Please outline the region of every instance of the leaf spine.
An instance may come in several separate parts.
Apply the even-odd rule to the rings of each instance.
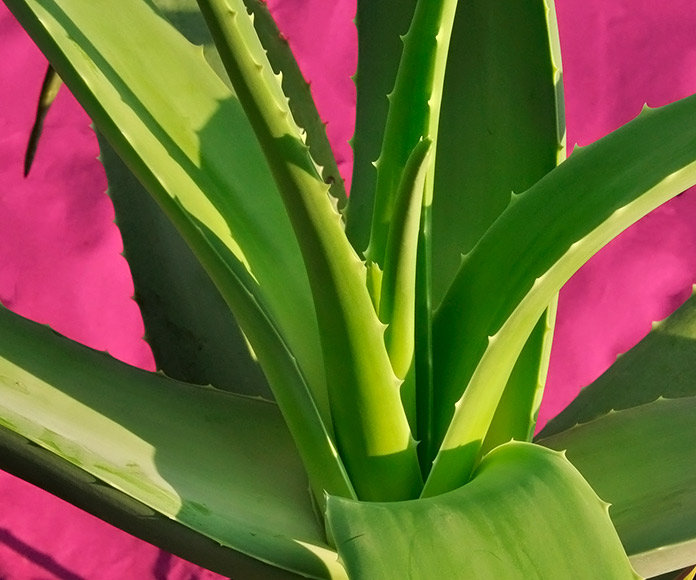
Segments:
[[[544,283],[544,282],[548,276],[549,272],[549,270],[548,270],[543,273],[537,277],[535,279],[530,290],[530,291],[537,288]]]
[[[586,147],[580,146],[577,142],[573,142],[575,143],[569,148],[568,157],[576,153],[577,150],[579,152]]]

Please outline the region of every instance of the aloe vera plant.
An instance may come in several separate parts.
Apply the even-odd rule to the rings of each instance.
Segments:
[[[696,462],[692,451],[694,388],[689,369],[693,298],[624,358],[531,442],[548,360],[557,291],[580,265],[621,230],[696,182],[695,98],[644,113],[615,133],[564,160],[560,58],[553,2],[358,1],[358,112],[353,144],[356,162],[348,201],[307,88],[263,4],[254,0],[200,0],[196,12],[185,2],[4,0],[81,101],[102,134],[102,156],[161,374],[145,373],[69,341],[4,309],[0,310],[2,466],[151,541],[231,577],[417,578],[525,578],[630,578],[654,575],[694,564]],[[212,356],[181,369],[181,351],[145,301],[148,292],[164,295],[175,305],[166,316],[216,343]],[[133,175],[158,203],[149,203]],[[147,237],[157,223],[160,240]],[[204,44],[195,48],[182,33]]]

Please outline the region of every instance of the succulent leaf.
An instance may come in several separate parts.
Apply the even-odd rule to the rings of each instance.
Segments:
[[[330,421],[318,332],[309,286],[298,247],[261,152],[235,98],[207,65],[200,51],[187,42],[146,3],[130,0],[117,6],[107,2],[7,2],[20,21],[30,30],[61,76],[108,139],[168,215],[211,276],[252,346],[295,438],[319,500],[327,488],[350,496],[352,489],[329,434]],[[124,42],[125,30],[133,41]],[[171,89],[164,95],[162,85]]]
[[[62,85],[62,81],[50,64],[47,67],[41,87],[34,120],[25,152],[23,173],[25,178],[29,175],[37,149],[46,116]]]
[[[446,494],[414,502],[362,503],[331,497],[327,505],[327,519],[339,553],[351,579],[400,578],[427,580],[433,578],[433,571],[445,578],[502,578],[520,580],[556,578],[559,571],[569,571],[578,578],[636,579],[607,513],[607,505],[600,500],[582,477],[562,455],[528,443],[513,442],[495,449],[483,460],[469,484]]]
[[[408,32],[403,38],[404,48],[393,91],[390,95],[389,106],[380,156],[376,164],[377,170],[371,231],[366,257],[380,265],[384,263],[390,224],[401,177],[411,152],[421,139],[430,139],[433,143],[437,142],[440,109],[445,68],[454,18],[458,0],[434,0],[430,2],[418,2]],[[432,181],[427,187],[425,204],[429,205],[432,194]],[[431,155],[435,159],[436,152],[434,145]]]
[[[346,213],[346,233],[356,251],[362,255],[368,244],[373,211],[376,176],[375,162],[379,157],[388,110],[389,94],[393,89],[403,47],[402,36],[407,32],[417,0],[357,0],[356,26],[358,31],[358,67],[354,79],[357,91],[355,134],[352,140],[354,156],[352,182],[349,202]]]
[[[330,194],[338,200],[339,208],[343,208],[347,201],[344,181],[339,172],[338,167],[326,134],[326,126],[320,117],[311,94],[310,85],[305,79],[290,49],[288,40],[277,27],[265,1],[259,0],[244,0],[248,10],[252,14],[254,27],[265,50],[270,63],[274,71],[281,76],[283,92],[288,96],[290,109],[299,126],[306,132],[306,141],[312,156],[319,164],[324,182],[330,185]]]
[[[570,157],[512,203],[467,256],[434,320],[435,383],[442,391],[439,426],[447,433],[426,486],[427,494],[438,493],[462,484],[470,476],[479,449],[518,355],[541,314],[557,291],[584,262],[622,230],[665,201],[677,195],[696,182],[696,140],[688,120],[696,111],[696,98],[691,97],[658,109],[645,110],[631,123]]]
[[[559,39],[553,2],[508,0],[500,2],[474,1],[460,3],[454,23],[443,92],[442,117],[448,121],[441,124],[438,136],[438,153],[435,170],[431,259],[433,306],[439,304],[459,268],[461,255],[469,252],[502,211],[512,202],[511,192],[524,191],[565,158],[563,104]],[[552,329],[546,330],[553,313],[548,313],[528,345],[523,350],[492,425],[487,449],[496,441],[529,440],[541,397],[549,358]],[[437,427],[433,426],[429,455],[432,462],[438,446]]]
[[[546,425],[539,436],[545,438],[600,417],[613,410],[623,410],[650,403],[661,397],[669,399],[696,396],[696,353],[693,346],[696,339],[696,296],[692,293],[691,297],[678,309],[665,320],[653,324],[652,331],[632,349],[618,357],[614,364],[596,380],[580,392],[576,399]]]
[[[266,156],[300,245],[312,290],[321,337],[332,416],[337,445],[359,497],[363,499],[403,499],[417,496],[422,483],[414,442],[400,398],[398,386],[383,339],[383,327],[377,316],[366,283],[366,269],[345,236],[341,218],[328,196],[328,186],[323,182],[295,123],[277,77],[272,71],[242,0],[200,0],[200,4],[231,80]]]
[[[319,578],[344,577],[316,519],[306,474],[282,417],[275,404],[204,387],[193,386],[131,367],[65,338],[0,307],[0,418],[3,468],[24,462],[24,469],[43,470],[43,479],[60,490],[66,479],[86,488],[83,507],[128,523],[133,532],[159,542],[158,531],[163,528],[170,541],[180,544],[187,541],[199,544],[189,553],[204,565],[230,575],[237,575],[237,566],[251,566],[255,577],[268,577],[269,569],[239,556],[239,552],[280,567]],[[162,522],[167,517],[197,533]],[[53,458],[48,465],[41,465],[47,456],[40,449],[51,451]],[[7,430],[20,436],[9,436]]]
[[[124,256],[128,261],[135,289],[134,297],[141,311],[145,328],[145,338],[151,347],[157,368],[169,377],[193,384],[208,385],[240,394],[258,396],[271,400],[273,396],[266,379],[245,338],[223,298],[180,235],[160,208],[104,139],[99,137],[100,157],[108,179],[108,193],[114,205],[116,221],[124,243]]]
[[[693,492],[696,481],[696,449],[693,444],[696,433],[693,417],[696,412],[696,396],[659,400],[618,411],[611,411],[587,422],[538,441],[549,448],[566,450],[567,457],[602,498],[611,503],[610,515],[634,567],[642,575],[649,577],[692,565],[696,548],[696,498]]]

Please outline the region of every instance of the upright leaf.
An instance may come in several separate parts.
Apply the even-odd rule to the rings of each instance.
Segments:
[[[356,24],[358,35],[358,67],[354,79],[357,91],[355,132],[352,141],[354,155],[351,191],[346,216],[346,233],[356,251],[362,254],[368,244],[373,210],[376,179],[376,169],[374,165],[380,153],[388,109],[388,95],[393,89],[403,47],[402,37],[407,32],[417,0],[357,0]]]
[[[437,140],[444,75],[451,34],[458,0],[418,1],[408,32],[404,38],[404,48],[389,105],[380,156],[376,163],[377,171],[369,245],[365,253],[367,259],[384,268],[385,257],[388,237],[399,185],[409,157],[420,140],[428,139],[436,144]],[[432,195],[432,171],[426,185],[425,205],[429,205]],[[436,153],[433,145],[430,163],[434,164]]]
[[[540,0],[471,0],[459,4],[453,30],[443,91],[441,116],[447,121],[439,127],[433,211],[433,296],[435,307],[441,302],[460,265],[461,255],[469,252],[510,202],[511,193],[525,191],[552,169],[565,157],[562,145],[564,139],[560,51],[553,1]]]
[[[226,69],[266,156],[299,242],[312,291],[321,337],[331,409],[337,443],[359,497],[363,499],[402,499],[416,496],[422,484],[414,442],[400,398],[398,386],[383,340],[383,327],[379,321],[366,285],[366,269],[344,234],[341,217],[328,195],[328,186],[323,183],[299,128],[295,123],[278,78],[272,70],[242,0],[199,0]]]
[[[435,307],[440,303],[460,266],[461,255],[471,251],[480,238],[510,202],[512,192],[525,191],[565,158],[563,104],[559,39],[553,1],[535,0],[490,2],[483,0],[474,0],[458,4],[448,59],[442,103],[442,117],[447,120],[439,129],[432,213],[432,302]],[[553,325],[553,312],[543,317],[520,357],[493,422],[487,448],[512,438],[527,440],[533,428],[544,383]],[[430,461],[437,452],[438,426],[429,428],[434,447],[429,450]],[[436,391],[434,405],[441,409],[442,404]]]
[[[379,306],[380,319],[386,324],[385,342],[396,376],[404,381],[401,387],[401,396],[413,433],[417,432],[417,413],[415,364],[416,310],[418,251],[419,236],[423,213],[423,202],[431,141],[425,140],[418,143],[411,154],[403,174],[388,240],[385,267],[381,284]]]

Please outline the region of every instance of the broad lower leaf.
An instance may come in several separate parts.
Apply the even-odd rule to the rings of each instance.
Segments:
[[[593,420],[539,441],[544,446],[567,451],[567,457],[583,475],[601,497],[612,504],[610,513],[623,544],[636,570],[648,577],[696,563],[696,449],[694,442],[696,438],[696,396],[675,399],[661,399],[628,409],[610,412]]]
[[[118,521],[129,520],[129,512],[135,512],[129,529],[140,534],[139,517],[146,537],[156,540],[158,524],[148,519],[170,518],[200,535],[185,552],[187,556],[222,573],[235,576],[239,552],[279,567],[318,578],[344,577],[317,521],[305,472],[290,435],[275,404],[203,387],[193,386],[139,370],[55,334],[49,329],[24,319],[2,308],[0,312],[0,425],[21,437],[4,437],[2,461],[11,465],[29,454],[29,460],[49,484],[64,481],[79,483],[80,473],[64,465],[65,461],[82,470],[82,485],[90,490],[82,508],[111,512]],[[164,524],[167,541],[181,542],[197,536]],[[55,458],[45,463],[45,453],[36,455],[24,440],[52,453]],[[211,540],[229,549],[211,550]],[[265,578],[265,566],[254,577]]]
[[[468,479],[514,363],[540,316],[559,289],[580,266],[612,238],[648,212],[696,183],[696,127],[690,121],[696,113],[696,98],[691,97],[658,109],[645,109],[637,119],[589,147],[574,152],[572,156],[526,192],[516,197],[468,255],[435,317],[433,329],[435,386],[442,389],[439,424],[446,434],[426,488],[429,495],[459,486]]]
[[[677,569],[696,562],[696,451],[693,445],[696,434],[693,418],[696,408],[696,295],[692,297],[664,321],[654,324],[651,333],[614,363],[605,373],[589,386],[538,435],[540,444],[568,451],[568,456],[603,498],[615,505],[611,514],[628,552],[640,572],[647,576]]]
[[[451,580],[489,580],[495,578],[510,580],[556,580],[560,578],[636,579],[607,513],[607,507],[563,456],[529,443],[510,443],[496,449],[483,460],[470,483],[459,489],[436,497],[409,502],[385,503],[360,503],[330,497],[327,506],[327,519],[340,556],[352,580],[384,580],[398,578],[429,580],[435,577]]]
[[[300,576],[236,551],[156,511],[122,491],[97,478],[47,449],[0,425],[0,469],[33,484],[124,531],[180,557],[212,570],[248,579],[271,580],[299,580]]]

